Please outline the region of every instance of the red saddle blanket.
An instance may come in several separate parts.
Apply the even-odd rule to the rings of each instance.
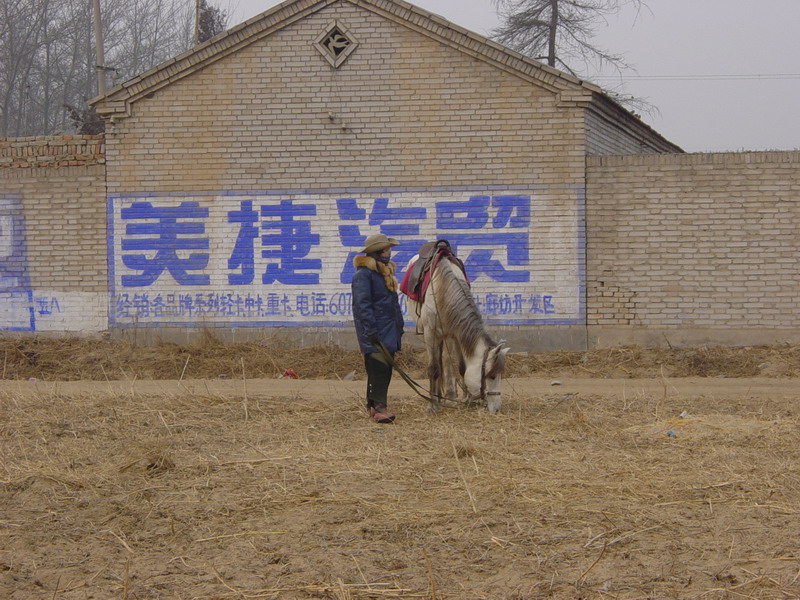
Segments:
[[[410,299],[419,303],[423,302],[433,272],[440,259],[449,260],[461,270],[469,282],[462,262],[453,253],[448,242],[444,239],[436,242],[430,242],[422,246],[419,251],[417,260],[413,263],[409,264],[400,285],[400,291]]]

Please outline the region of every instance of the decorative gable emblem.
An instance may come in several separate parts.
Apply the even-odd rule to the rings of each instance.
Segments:
[[[325,29],[314,41],[314,45],[326,60],[335,68],[341,66],[345,61],[355,50],[358,45],[358,43],[350,31],[337,21],[332,21]]]

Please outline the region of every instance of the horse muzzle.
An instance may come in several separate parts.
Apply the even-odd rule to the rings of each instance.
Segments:
[[[485,392],[485,399],[487,408],[490,414],[496,414],[500,410],[502,401],[501,392],[497,391],[492,392]]]

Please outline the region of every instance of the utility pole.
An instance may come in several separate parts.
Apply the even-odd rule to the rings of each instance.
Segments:
[[[199,44],[200,32],[200,18],[201,0],[195,0],[195,20],[194,43],[195,45]]]
[[[100,0],[93,0],[93,17],[94,25],[95,47],[96,63],[95,68],[97,80],[97,87],[98,95],[103,96],[106,92],[104,55],[100,9]]]

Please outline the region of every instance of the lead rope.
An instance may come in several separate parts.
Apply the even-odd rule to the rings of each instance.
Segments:
[[[429,402],[433,402],[433,394],[425,387],[415,380],[403,369],[399,366],[385,347],[382,342],[378,342],[377,347],[384,360],[401,376],[412,389],[416,393],[421,397]],[[461,406],[464,404],[457,398],[450,398],[445,396],[437,395],[439,402],[446,402],[448,407]]]

